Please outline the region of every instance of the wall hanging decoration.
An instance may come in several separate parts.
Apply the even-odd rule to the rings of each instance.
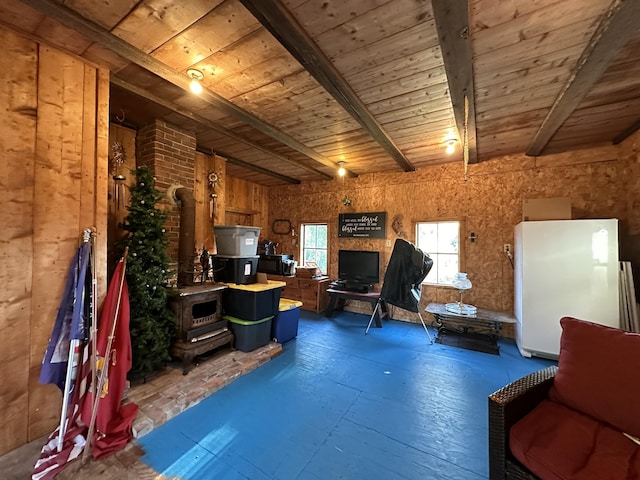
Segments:
[[[349,195],[345,195],[343,199],[342,200],[342,204],[345,206],[351,206],[352,202],[352,200],[347,196]]]
[[[275,219],[272,223],[271,229],[274,234],[285,235],[290,234],[292,231],[295,232],[291,223],[288,219]]]
[[[351,213],[339,214],[338,231],[338,237],[376,238],[386,238],[386,212],[375,212],[371,213]]]
[[[219,181],[221,177],[216,172],[210,171],[207,176],[208,186],[210,191],[209,198],[210,216],[210,220],[213,221],[215,213],[215,202],[217,198],[217,194],[214,193],[215,187]]]
[[[118,141],[115,141],[112,147],[113,156],[112,157],[112,175],[114,192],[113,190],[113,197],[116,208],[124,207],[126,203],[126,187],[125,185],[126,177],[120,173],[120,169],[126,158],[126,154],[124,146]]]
[[[397,214],[393,217],[392,224],[392,228],[396,235],[401,238],[406,239],[406,234],[403,229],[403,215],[401,214]]]

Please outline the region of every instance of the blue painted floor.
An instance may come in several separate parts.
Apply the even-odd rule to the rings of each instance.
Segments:
[[[283,354],[231,384],[139,440],[146,453],[141,460],[163,475],[183,479],[282,479],[316,480],[339,479],[484,479],[488,478],[487,423],[487,396],[509,382],[553,363],[547,360],[522,358],[512,340],[502,342],[500,356],[429,343],[422,326],[398,321],[387,321],[382,329],[372,328],[366,337],[363,332],[370,317],[341,311],[332,320],[302,310],[297,338],[283,344]]]

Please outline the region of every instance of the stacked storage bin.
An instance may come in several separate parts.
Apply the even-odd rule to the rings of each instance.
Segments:
[[[233,225],[213,226],[218,254],[213,256],[214,281],[228,284],[223,294],[223,317],[235,335],[235,348],[247,352],[268,344],[271,338],[272,321],[278,312],[281,291],[286,284],[282,282],[270,281],[266,283],[256,283],[258,261],[260,257],[257,252],[260,227]]]
[[[216,282],[243,284],[255,284],[259,257],[257,254],[258,240],[261,228],[253,226],[227,225],[213,226],[217,249],[217,254],[213,256],[213,266],[214,278]]]
[[[281,292],[286,283],[277,281],[268,281],[268,284],[258,283],[243,285],[228,283],[223,296],[223,309],[226,314],[222,317],[227,321],[235,336],[235,348],[247,352],[268,344],[271,338],[272,320],[278,313]]]
[[[300,307],[302,306],[302,302],[285,298],[281,298],[279,302],[279,310],[272,322],[272,326],[271,333],[273,340],[279,343],[284,343],[296,337],[298,332],[298,328],[300,313]]]

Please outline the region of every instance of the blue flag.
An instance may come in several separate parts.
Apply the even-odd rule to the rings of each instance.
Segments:
[[[90,298],[90,288],[87,288],[87,273],[90,254],[90,246],[88,242],[83,242],[75,255],[70,268],[62,299],[59,307],[51,336],[42,363],[39,381],[45,384],[51,383],[56,384],[64,393],[64,387],[69,359],[70,343],[72,339],[85,340],[87,333],[85,322],[85,302]]]

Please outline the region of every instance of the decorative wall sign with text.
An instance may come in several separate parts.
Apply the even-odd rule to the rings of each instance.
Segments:
[[[373,238],[386,238],[386,212],[375,212],[371,213],[351,213],[339,214],[338,231],[338,237]]]

